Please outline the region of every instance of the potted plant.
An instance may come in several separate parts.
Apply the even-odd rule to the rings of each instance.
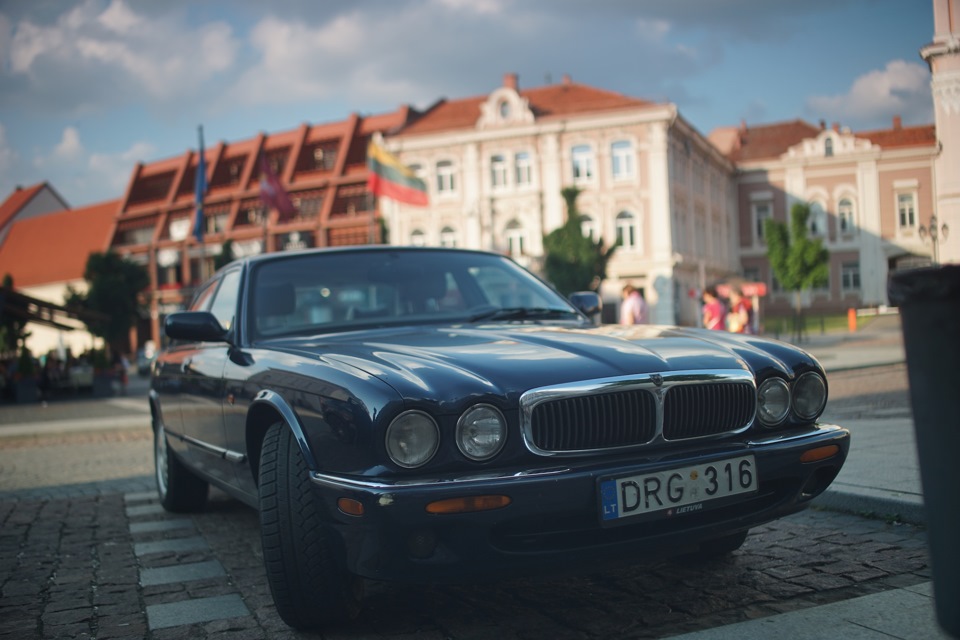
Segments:
[[[114,395],[114,373],[110,365],[110,361],[104,349],[93,350],[90,355],[90,361],[93,368],[93,380],[92,391],[94,397],[108,397]]]
[[[36,366],[31,351],[25,346],[23,346],[18,357],[17,369],[14,379],[13,393],[15,402],[20,403],[36,403],[39,399],[39,393]]]

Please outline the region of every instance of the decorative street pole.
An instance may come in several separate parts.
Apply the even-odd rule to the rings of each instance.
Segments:
[[[939,264],[939,244],[941,240],[946,240],[949,234],[949,227],[945,222],[940,226],[936,215],[932,215],[928,226],[920,225],[918,233],[922,241],[926,242],[926,238],[929,236],[932,246],[932,261],[933,265]]]

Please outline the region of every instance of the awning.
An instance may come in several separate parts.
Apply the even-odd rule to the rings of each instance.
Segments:
[[[0,317],[13,317],[25,322],[44,325],[65,331],[71,331],[79,328],[65,322],[72,320],[81,322],[106,319],[104,315],[98,313],[70,308],[26,295],[11,289],[0,289]]]

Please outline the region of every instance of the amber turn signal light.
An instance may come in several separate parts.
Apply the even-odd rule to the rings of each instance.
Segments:
[[[835,456],[839,451],[839,446],[835,445],[828,445],[821,447],[811,449],[803,453],[800,458],[801,463],[808,463],[822,460]]]
[[[495,495],[489,495],[487,496],[478,496],[448,499],[429,503],[426,507],[427,512],[433,514],[447,514],[462,513],[492,510],[504,507],[511,503],[511,499],[507,496]]]
[[[356,500],[348,498],[339,498],[337,504],[340,511],[348,515],[356,516],[360,516],[364,515],[364,507],[362,503]]]

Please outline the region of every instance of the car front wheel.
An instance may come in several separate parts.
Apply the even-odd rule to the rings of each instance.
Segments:
[[[208,483],[190,472],[169,448],[163,424],[158,424],[155,428],[154,449],[157,487],[161,504],[166,510],[174,512],[188,512],[199,511],[206,505],[209,488]]]
[[[265,436],[260,456],[259,477],[259,502],[261,537],[266,573],[276,607],[281,618],[289,625],[298,629],[315,629],[323,625],[356,617],[360,610],[363,588],[362,579],[347,572],[343,564],[343,550],[336,537],[325,525],[321,516],[321,507],[313,492],[303,457],[290,429],[280,422],[271,426]]]

